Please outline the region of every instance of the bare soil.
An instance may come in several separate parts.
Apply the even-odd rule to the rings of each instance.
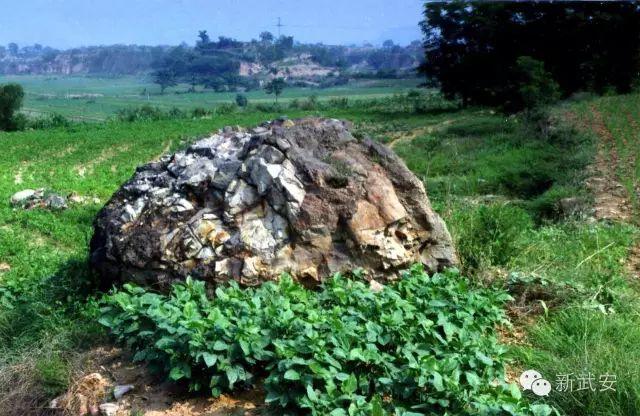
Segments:
[[[81,374],[77,375],[69,390],[71,392],[88,390],[79,384],[79,380],[91,380],[90,374],[99,374],[108,383],[106,395],[95,392],[94,398],[100,398],[102,402],[116,402],[111,393],[114,386],[131,384],[135,388],[124,395],[118,403],[119,409],[115,415],[119,416],[141,415],[150,416],[214,416],[239,415],[246,416],[257,415],[264,406],[264,396],[260,388],[236,393],[233,398],[224,394],[218,398],[212,398],[202,394],[198,396],[189,393],[187,387],[166,382],[153,375],[145,365],[133,363],[129,354],[118,348],[112,347],[99,347],[88,352],[85,356]],[[74,408],[59,409],[59,414],[70,415],[78,413]],[[95,406],[101,403],[88,403]]]

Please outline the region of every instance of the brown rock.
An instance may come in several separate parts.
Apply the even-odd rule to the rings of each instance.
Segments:
[[[330,119],[308,118],[292,122],[278,121],[264,124],[248,133],[229,129],[194,143],[188,149],[139,168],[136,173],[111,199],[95,220],[95,233],[91,242],[91,264],[101,274],[106,287],[116,281],[135,279],[162,287],[190,275],[216,284],[231,279],[250,285],[275,278],[286,271],[305,283],[316,284],[336,272],[362,267],[377,281],[384,282],[397,276],[397,271],[421,261],[432,271],[457,263],[450,236],[443,221],[432,209],[422,184],[387,147],[367,139],[358,142],[349,132],[349,123]]]

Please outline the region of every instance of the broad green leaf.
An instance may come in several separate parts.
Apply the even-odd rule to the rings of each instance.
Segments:
[[[284,375],[284,379],[289,380],[300,380],[300,375],[296,370],[290,369],[286,371]]]
[[[352,394],[356,391],[357,387],[357,380],[356,376],[352,373],[342,384],[342,391],[347,394]]]
[[[207,367],[213,367],[217,361],[217,355],[209,353],[210,352],[204,352],[203,351],[202,356]]]

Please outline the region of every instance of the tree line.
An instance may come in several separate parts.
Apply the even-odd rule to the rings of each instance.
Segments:
[[[583,2],[579,1],[483,2],[454,1],[450,2],[427,2],[424,8],[424,19],[421,24],[425,37],[425,62],[421,69],[429,81],[439,86],[448,98],[460,98],[465,105],[474,104],[501,106],[508,110],[518,110],[540,101],[547,101],[581,91],[627,93],[639,82],[640,60],[640,7],[637,2]]]

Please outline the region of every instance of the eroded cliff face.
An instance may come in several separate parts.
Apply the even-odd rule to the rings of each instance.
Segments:
[[[97,217],[91,247],[91,262],[106,284],[130,280],[162,287],[190,275],[214,284],[232,279],[246,285],[254,285],[287,272],[302,282],[313,284],[337,272],[363,267],[376,280],[394,279],[398,271],[420,261],[433,271],[457,263],[451,239],[444,222],[432,209],[422,184],[387,147],[367,139],[359,141],[350,134],[348,122],[330,119],[309,118],[298,120],[282,120],[266,123],[247,132],[229,128],[195,143],[185,150],[140,167],[131,179],[119,189]]]

